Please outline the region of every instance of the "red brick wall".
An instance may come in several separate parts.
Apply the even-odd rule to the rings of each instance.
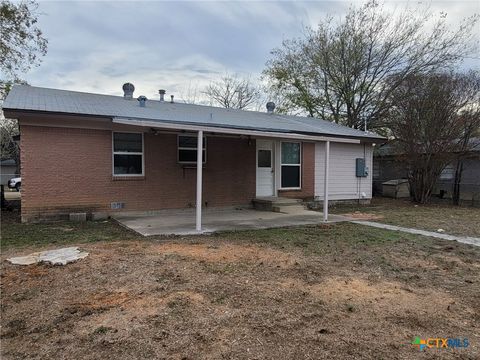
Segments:
[[[302,143],[302,176],[301,180],[302,184],[301,190],[284,190],[286,191],[279,190],[278,195],[282,197],[286,197],[304,199],[309,199],[314,197],[314,175],[315,153],[315,143]]]
[[[22,218],[26,220],[77,211],[111,211],[110,202],[125,202],[125,211],[138,210],[155,210],[173,208],[183,208],[195,205],[196,169],[185,169],[177,163],[177,136],[173,134],[145,134],[145,176],[141,178],[116,179],[112,177],[112,142],[111,131],[71,128],[41,127],[21,125],[22,203]],[[204,180],[203,202],[213,207],[247,204],[255,197],[255,143],[248,144],[248,140],[231,138],[207,137],[207,162],[203,170]]]

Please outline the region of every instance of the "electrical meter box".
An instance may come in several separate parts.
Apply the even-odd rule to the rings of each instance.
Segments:
[[[368,175],[368,167],[366,167],[365,159],[363,158],[356,158],[356,177],[367,177]]]

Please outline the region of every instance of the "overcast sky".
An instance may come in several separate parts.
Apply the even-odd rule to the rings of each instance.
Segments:
[[[342,16],[352,2],[328,1],[296,2],[281,1],[247,2],[207,2],[193,1],[185,2],[95,1],[40,1],[40,26],[49,42],[48,51],[40,67],[32,70],[24,77],[31,85],[121,95],[121,87],[124,82],[130,81],[136,86],[135,96],[142,94],[150,98],[158,98],[158,89],[162,88],[180,98],[189,96],[189,90],[200,89],[226,72],[243,74],[258,77],[265,65],[271,49],[280,45],[283,39],[299,36],[305,26],[315,26],[327,13],[337,17]],[[480,1],[433,1],[431,7],[434,13],[447,12],[449,22],[456,23],[462,18],[475,12],[480,13]],[[479,68],[480,60],[469,59],[465,66]],[[405,2],[389,2],[388,7],[403,6]]]

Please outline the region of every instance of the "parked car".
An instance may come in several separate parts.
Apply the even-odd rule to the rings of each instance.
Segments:
[[[21,177],[15,177],[17,178],[13,178],[8,181],[8,187],[12,189],[17,189],[15,190],[20,191],[21,189]]]

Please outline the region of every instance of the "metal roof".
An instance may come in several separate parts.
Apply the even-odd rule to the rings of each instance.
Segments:
[[[391,156],[397,156],[406,154],[404,150],[399,142],[395,140],[392,140],[380,145],[375,148],[374,156],[378,157]],[[480,152],[480,137],[474,137],[469,140],[469,144],[468,153],[476,152]]]
[[[121,96],[115,96],[71,91],[36,87],[25,85],[14,85],[3,104],[3,110],[52,112],[85,115],[102,116],[114,118],[128,118],[146,120],[162,123],[173,123],[261,131],[334,136],[370,140],[383,140],[384,138],[372,132],[366,132],[354,129],[316,118],[285,115],[273,113],[228,109],[216,107],[155,100],[148,100],[145,107],[140,107],[136,99],[128,100]]]
[[[1,160],[0,161],[0,165],[3,166],[16,166],[16,161],[13,159],[3,159]]]

